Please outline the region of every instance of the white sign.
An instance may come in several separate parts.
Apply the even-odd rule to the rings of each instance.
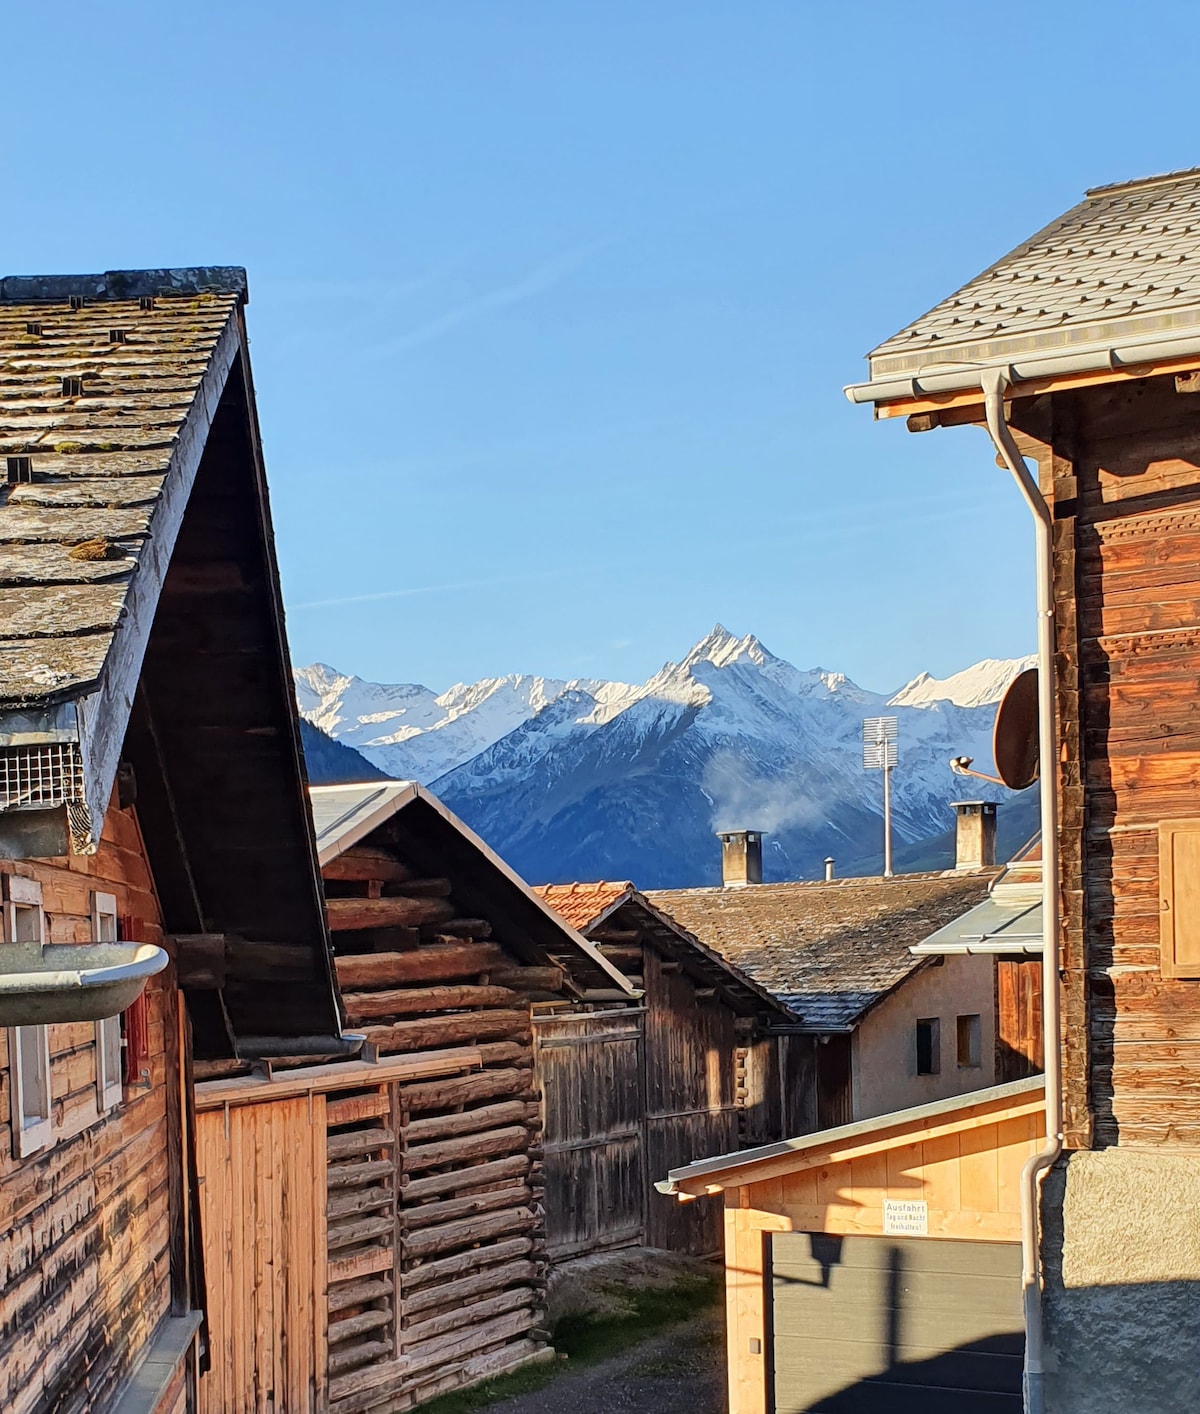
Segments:
[[[883,1203],[883,1231],[884,1235],[923,1236],[928,1235],[928,1206],[925,1200],[905,1200],[884,1198]]]

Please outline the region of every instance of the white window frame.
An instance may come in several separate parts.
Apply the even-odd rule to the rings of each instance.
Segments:
[[[10,1028],[8,1034],[13,1150],[16,1157],[25,1157],[39,1152],[51,1145],[53,1128],[48,1025]],[[20,915],[28,911],[35,917],[34,941],[44,945],[45,937],[41,884],[22,876],[8,875],[5,879],[3,918],[5,944],[18,942]],[[26,1114],[24,1105],[26,1082],[31,1080],[37,1086],[41,1113],[31,1116]],[[34,1071],[31,1077],[26,1070],[26,1048],[34,1052]]]
[[[95,1024],[95,1062],[97,1105],[100,1112],[105,1113],[120,1105],[124,1096],[122,1073],[122,1023],[120,1015],[99,1019]],[[97,942],[112,942],[118,940],[119,928],[116,896],[108,893],[94,892],[92,896],[92,939]]]

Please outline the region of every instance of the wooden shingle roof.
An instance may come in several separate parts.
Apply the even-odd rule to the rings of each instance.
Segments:
[[[813,1031],[842,1031],[853,1028],[864,1014],[929,959],[916,959],[908,949],[985,897],[991,872],[919,874],[806,883],[761,884],[737,888],[708,888],[649,892],[650,901],[780,999]]]

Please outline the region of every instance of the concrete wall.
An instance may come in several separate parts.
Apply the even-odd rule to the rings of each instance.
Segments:
[[[1047,1338],[1046,1414],[1180,1414],[1200,1408],[1200,1155],[1114,1148],[1069,1154],[1047,1177],[1043,1189],[1044,1312]]]
[[[869,1014],[854,1038],[854,1120],[860,1120],[975,1090],[995,1083],[994,960],[985,956],[951,956],[939,966],[925,966]],[[916,1020],[935,1017],[940,1019],[940,1072],[932,1076],[917,1076]],[[981,1019],[980,1067],[959,1069],[956,1050],[956,1018],[965,1014],[978,1014]]]

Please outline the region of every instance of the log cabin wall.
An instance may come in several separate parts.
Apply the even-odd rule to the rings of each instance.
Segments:
[[[7,1414],[108,1407],[169,1312],[188,1308],[185,1198],[181,1167],[180,999],[170,969],[150,981],[145,1000],[148,1019],[148,1084],[125,1085],[121,1103],[104,1116],[98,1111],[94,1022],[49,1026],[52,1134],[48,1148],[24,1159],[15,1153],[12,1126],[11,1032],[0,1030],[0,1406]],[[114,894],[124,930],[139,941],[161,943],[160,916],[134,813],[111,807],[106,816],[99,848],[93,856],[0,865],[0,871],[40,883],[47,942],[86,942],[92,938],[92,894]],[[190,1369],[176,1373],[175,1384],[191,1381]]]
[[[1013,419],[1039,463],[1043,489],[1053,504],[1060,763],[1059,771],[1066,1129],[1069,1146],[1196,1145],[1200,1129],[1192,1094],[1200,1075],[1199,981],[1165,977],[1160,950],[1159,826],[1163,821],[1200,818],[1200,736],[1195,723],[1200,659],[1200,400],[1166,376],[1014,403]]]
[[[540,1111],[533,1075],[533,1039],[529,993],[562,981],[557,968],[523,967],[482,918],[460,916],[451,878],[420,878],[400,855],[385,826],[323,869],[338,972],[349,1027],[364,1032],[382,1061],[436,1050],[459,1074],[395,1085],[387,1097],[360,1097],[371,1113],[329,1108],[329,1399],[333,1414],[402,1410],[443,1390],[476,1381],[537,1356],[544,1347],[545,1240]],[[392,1241],[390,1263],[375,1249]]]

